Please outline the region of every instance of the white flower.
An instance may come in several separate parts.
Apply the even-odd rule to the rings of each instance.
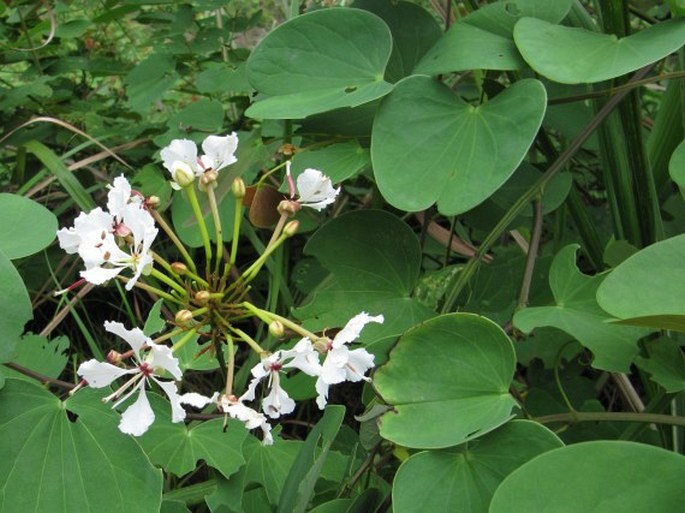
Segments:
[[[74,222],[74,226],[70,228],[62,228],[57,233],[60,247],[70,254],[79,253],[87,268],[96,265],[101,265],[103,261],[102,251],[99,249],[108,237],[112,238],[112,229],[115,217],[98,207],[88,213],[81,212]]]
[[[320,409],[324,408],[327,402],[329,386],[346,381],[356,382],[361,380],[370,381],[370,378],[364,376],[366,372],[374,366],[374,355],[362,348],[351,350],[346,345],[358,338],[365,325],[371,322],[378,323],[384,323],[384,315],[370,316],[367,312],[362,312],[351,319],[327,346],[326,358],[322,364],[322,368],[315,385],[318,396],[316,401]]]
[[[280,385],[280,373],[281,369],[297,368],[312,376],[318,376],[321,371],[317,353],[308,338],[303,338],[290,350],[280,350],[265,358],[258,364],[251,369],[252,379],[247,390],[242,397],[246,400],[253,400],[255,396],[255,390],[260,381],[268,376],[269,392],[262,402],[262,409],[269,417],[274,418],[291,413],[295,408],[295,401],[290,398],[287,393]]]
[[[185,417],[185,412],[181,406],[182,396],[178,395],[176,384],[172,381],[160,381],[156,373],[161,369],[166,371],[179,381],[182,375],[178,360],[174,357],[169,347],[157,344],[148,337],[138,327],[128,331],[121,323],[108,321],[104,323],[106,330],[124,339],[131,347],[136,368],[127,369],[93,359],[81,364],[76,372],[93,388],[102,388],[108,386],[117,379],[125,375],[133,376],[115,392],[102,400],[106,402],[117,398],[113,408],[121,404],[138,390],[139,394],[135,402],[125,410],[121,417],[119,428],[122,432],[135,436],[139,436],[146,432],[155,417],[145,393],[145,386],[150,378],[159,385],[169,398],[172,408],[172,422],[181,422]],[[141,355],[143,347],[150,349],[144,359]]]
[[[305,206],[320,211],[334,202],[341,189],[335,189],[330,178],[317,169],[307,168],[298,176],[296,181],[297,185],[296,187],[299,197],[296,201],[300,206]],[[290,160],[286,165],[286,172],[289,184],[291,183],[290,172]]]
[[[236,162],[235,152],[238,144],[238,135],[234,132],[224,137],[211,135],[202,142],[203,155],[198,157],[197,145],[193,141],[186,139],[173,139],[169,145],[162,149],[160,154],[164,166],[172,175],[172,184],[180,187],[189,185],[195,177],[199,177],[210,169],[216,171]]]
[[[263,445],[273,445],[273,437],[271,433],[271,426],[264,415],[248,407],[243,404],[244,396],[237,398],[232,395],[230,396],[222,395],[219,400],[219,408],[231,417],[244,422],[246,428],[251,430],[258,427],[262,429],[263,435]]]

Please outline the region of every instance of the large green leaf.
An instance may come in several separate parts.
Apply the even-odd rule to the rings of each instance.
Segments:
[[[512,70],[523,68],[525,64],[513,42],[513,29],[515,24],[521,17],[532,16],[556,23],[562,20],[570,8],[571,0],[502,0],[482,7],[456,22],[450,29],[426,54],[414,70],[414,73],[437,74],[473,69]]]
[[[671,393],[679,392],[685,390],[685,356],[676,340],[671,339],[664,337],[658,339],[646,341],[644,344],[648,357],[636,357],[636,364],[642,369],[650,373],[651,379],[662,386],[666,392]]]
[[[374,385],[385,401],[393,406],[393,410],[383,415],[380,421],[380,432],[383,437],[398,444],[415,448],[443,448],[459,444],[487,433],[504,423],[510,416],[515,403],[508,391],[515,366],[515,357],[512,344],[500,327],[486,318],[471,314],[458,313],[445,315],[429,320],[405,333],[390,354],[389,361],[374,374]]]
[[[83,389],[64,403],[41,386],[18,380],[8,380],[0,395],[0,436],[4,442],[0,446],[0,512],[30,511],[51,513],[85,511],[127,512],[134,511],[158,511],[161,505],[162,491],[162,472],[153,467],[134,439],[122,434],[117,428],[117,414],[100,401],[101,394]]]
[[[523,464],[539,454],[563,446],[558,437],[541,425],[530,421],[514,420],[474,441],[457,447],[442,450],[421,452],[412,456],[401,465],[393,483],[393,506],[396,513],[419,513],[427,511],[458,511],[462,513],[487,513],[491,498],[497,487],[506,476]]]
[[[414,67],[424,55],[442,35],[442,31],[434,16],[419,5],[405,1],[375,0],[355,0],[353,7],[369,11],[381,18],[388,26],[391,32],[393,40],[393,47],[391,56],[386,68],[385,79],[390,82],[395,82],[400,79],[411,74]]]
[[[383,80],[384,72],[392,50],[392,40],[390,30],[380,18],[366,11],[347,8],[317,10],[294,18],[273,30],[254,49],[247,62],[247,78],[257,91],[269,96],[250,107],[245,113],[251,117],[264,118],[295,119],[343,107],[354,107],[368,102],[387,94],[393,86]]]
[[[386,320],[384,325],[369,325],[363,332],[363,339],[368,341],[391,335],[398,335],[409,327],[433,315],[429,309],[410,296],[419,276],[421,257],[419,242],[412,230],[396,216],[382,211],[365,210],[352,212],[331,220],[312,236],[305,247],[305,253],[316,257],[322,265],[332,273],[332,278],[315,292],[312,301],[297,310],[296,314],[314,329],[345,325],[350,318],[362,311],[366,311],[374,315],[383,314]]]
[[[53,378],[58,378],[66,366],[67,360],[67,351],[70,345],[69,339],[65,336],[60,336],[50,340],[46,337],[34,334],[27,334],[21,338],[16,347],[16,356],[13,360],[13,362],[28,368],[43,375]],[[5,368],[3,371],[7,377],[15,377],[19,379],[36,380],[9,368]]]
[[[539,128],[545,111],[546,95],[542,83],[531,79],[521,80],[490,101],[479,106],[470,105],[454,94],[447,86],[427,77],[415,76],[401,81],[391,94],[383,100],[373,126],[371,154],[377,183],[383,196],[395,207],[409,211],[422,211],[437,201],[440,212],[446,215],[462,213],[474,207],[490,196],[511,176],[526,154]]]
[[[218,470],[227,479],[245,464],[242,454],[242,445],[249,433],[240,422],[230,420],[226,430],[223,429],[224,420],[220,418],[187,426],[183,423],[172,423],[170,419],[168,401],[154,394],[147,394],[152,406],[157,413],[155,422],[143,436],[137,439],[153,463],[180,477],[195,469],[199,460],[203,460],[210,466]]]
[[[357,141],[348,141],[350,142],[339,143],[310,151],[303,151],[296,153],[292,160],[292,170],[294,179],[306,168],[314,168],[320,170],[331,179],[333,183],[339,183],[362,172],[365,168],[370,168],[370,158],[368,149],[362,148]]]
[[[38,203],[18,195],[6,193],[0,193],[0,232],[0,249],[9,259],[21,258],[37,252],[49,245],[54,240],[57,230],[57,219],[53,213]]]
[[[143,112],[149,111],[156,101],[160,99],[174,84],[180,77],[175,71],[176,63],[170,55],[159,53],[153,53],[130,71],[124,81],[128,97],[131,107],[134,111]]]
[[[681,191],[681,195],[685,198],[685,140],[679,144],[673,153],[669,162],[669,172],[672,179],[677,184]]]
[[[636,253],[624,261],[609,274],[597,290],[597,300],[600,306],[610,314],[627,322],[634,322],[658,328],[685,330],[685,235],[681,235],[656,243]]]
[[[636,343],[637,339],[647,334],[647,330],[626,326],[621,326],[607,322],[613,319],[596,303],[595,292],[607,275],[587,276],[581,273],[576,266],[576,252],[579,245],[572,244],[562,249],[555,257],[550,272],[549,281],[556,304],[551,306],[525,308],[515,314],[513,321],[517,328],[527,333],[537,327],[552,326],[567,332],[592,351],[594,356],[593,367],[620,372],[627,371],[637,351]]]
[[[618,39],[615,35],[598,33],[579,28],[565,27],[534,18],[523,18],[515,25],[514,38],[521,55],[535,71],[552,80],[562,83],[594,83],[618,77],[661,59],[680,48],[685,40],[685,19],[679,19],[658,23],[633,35]]]
[[[32,317],[32,306],[25,286],[20,275],[9,259],[0,250],[0,283],[2,283],[2,294],[0,294],[0,331],[0,362],[10,361],[14,355],[15,348],[24,330],[24,326]]]
[[[642,513],[680,513],[685,510],[685,497],[682,486],[685,476],[685,457],[657,447],[622,441],[596,441],[577,444],[549,451],[533,459],[516,470],[505,479],[495,493],[491,504],[490,513],[615,513],[619,512]]]

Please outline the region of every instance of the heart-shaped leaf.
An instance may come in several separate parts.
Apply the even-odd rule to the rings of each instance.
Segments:
[[[162,472],[154,468],[134,439],[122,434],[117,428],[117,414],[108,406],[101,403],[100,394],[87,390],[80,391],[64,404],[41,386],[20,380],[9,379],[0,395],[0,436],[4,442],[0,445],[0,481],[3,485],[0,501],[0,511],[26,511],[50,513],[104,510],[123,513],[133,511],[159,511],[162,497]]]
[[[295,17],[272,31],[254,49],[247,62],[247,76],[253,88],[269,97],[252,105],[246,112],[248,116],[259,118],[296,119],[343,107],[354,107],[374,100],[387,94],[393,86],[382,79],[392,50],[392,37],[387,25],[375,15],[359,9],[341,8],[319,10]]]
[[[6,193],[0,193],[0,232],[0,249],[8,258],[13,259],[24,257],[37,252],[49,245],[55,239],[57,228],[57,219],[53,213],[38,203],[18,195]]]
[[[428,77],[414,76],[401,81],[382,102],[373,127],[371,152],[376,180],[382,194],[395,207],[409,211],[422,211],[437,201],[440,212],[446,215],[454,215],[471,209],[493,194],[512,174],[525,156],[539,128],[545,111],[546,95],[542,83],[531,79],[521,80],[493,99],[479,106],[473,106],[459,98],[446,86]]]
[[[0,345],[0,363],[13,359],[16,344],[24,330],[24,326],[32,317],[32,308],[28,293],[21,277],[10,260],[0,250],[0,283],[2,283],[2,294],[0,294],[0,331],[1,336]]]
[[[412,456],[401,465],[393,482],[393,508],[396,513],[419,513],[427,511],[459,511],[463,513],[487,513],[491,498],[500,482],[515,469],[541,453],[564,446],[558,437],[541,425],[530,421],[514,420],[480,438],[475,442],[444,450],[421,452]]]
[[[398,444],[414,448],[443,448],[459,444],[487,433],[504,423],[510,416],[515,403],[508,390],[515,367],[515,357],[512,344],[500,327],[486,318],[471,314],[458,313],[436,317],[406,332],[391,351],[389,361],[374,374],[374,385],[385,401],[393,406],[393,410],[383,415],[380,421],[380,432],[383,437]]]
[[[614,35],[598,33],[579,28],[575,28],[557,25],[535,18],[523,18],[515,25],[514,38],[519,51],[528,64],[537,72],[556,82],[572,84],[581,82],[590,83],[599,82],[620,76],[659,60],[680,48],[685,40],[685,19],[677,19],[658,23],[635,34],[620,39]]]
[[[597,291],[597,301],[602,308],[612,315],[628,322],[664,329],[678,329],[685,332],[685,270],[683,266],[685,259],[685,235],[680,235],[675,237],[656,243],[636,253],[624,261],[606,277]]]
[[[626,371],[637,353],[636,340],[647,334],[647,330],[610,323],[611,318],[597,303],[595,299],[596,291],[607,275],[587,276],[581,273],[576,266],[576,252],[579,246],[573,244],[565,247],[555,256],[549,275],[549,281],[556,304],[551,306],[526,308],[517,312],[513,319],[515,327],[527,333],[537,327],[552,326],[567,332],[594,353],[593,367],[620,372]]]
[[[520,467],[508,476],[494,493],[489,513],[520,513],[543,512],[566,513],[613,513],[620,512],[643,513],[679,513],[685,510],[685,495],[681,486],[685,478],[685,459],[682,455],[653,446],[623,441],[595,441],[576,444],[546,452]]]

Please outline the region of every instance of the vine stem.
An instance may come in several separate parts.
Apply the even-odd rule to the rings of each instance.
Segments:
[[[557,422],[563,422],[573,424],[579,422],[605,421],[612,422],[633,422],[663,424],[681,426],[685,426],[685,417],[675,416],[664,414],[636,413],[632,412],[584,412],[574,411],[565,413],[548,415],[539,417],[531,419],[542,424],[547,424]]]
[[[483,241],[477,251],[476,257],[472,258],[450,284],[446,298],[442,308],[442,314],[452,311],[461,292],[473,275],[481,261],[490,249],[515,218],[536,196],[540,195],[546,186],[566,165],[600,124],[630,92],[632,88],[625,88],[620,91],[608,101],[590,121],[576,138],[530,189],[517,200]],[[638,71],[627,84],[631,84],[640,80],[648,73],[653,65],[649,65]]]
[[[165,220],[160,213],[153,209],[149,209],[151,214],[157,223],[167,235],[179,251],[189,268],[196,274],[197,270],[195,264],[187,250],[178,237]]]
[[[534,201],[534,208],[533,229],[527,254],[524,272],[519,296],[517,309],[525,308],[527,306],[530,292],[530,288],[541,239],[543,224],[543,216],[542,199],[541,197]]]

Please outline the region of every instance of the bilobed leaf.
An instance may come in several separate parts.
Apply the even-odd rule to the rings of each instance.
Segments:
[[[564,446],[558,437],[541,425],[530,421],[514,420],[471,443],[448,449],[421,452],[412,456],[401,465],[393,482],[393,506],[396,513],[419,513],[427,511],[459,511],[463,513],[487,513],[490,501],[497,487],[505,477],[517,468],[539,454]]]
[[[13,259],[24,257],[36,253],[50,244],[55,239],[57,228],[57,219],[53,213],[38,203],[18,195],[6,193],[0,193],[0,238],[0,249],[8,258]]]
[[[383,80],[384,71],[392,50],[392,40],[390,31],[380,18],[366,11],[347,8],[317,10],[294,18],[273,30],[253,50],[247,62],[247,76],[253,88],[269,97],[252,105],[245,113],[251,117],[285,119],[295,119],[343,107],[354,107],[374,100],[386,94],[392,89],[392,85]]]
[[[393,406],[393,410],[384,414],[380,420],[380,435],[394,443],[413,448],[442,448],[457,445],[482,435],[498,427],[509,419],[515,402],[508,392],[515,366],[515,356],[512,344],[500,327],[486,318],[471,314],[447,314],[430,320],[406,332],[391,352],[388,362],[376,371],[373,378],[375,387],[385,402]]]
[[[3,485],[0,495],[0,512],[30,511],[38,513],[72,513],[76,511],[104,511],[126,513],[132,511],[159,511],[162,497],[162,472],[153,467],[137,443],[117,429],[118,416],[100,400],[102,393],[90,390],[81,390],[64,403],[41,386],[18,380],[8,380],[0,395],[0,436],[4,442],[0,446],[0,481]]]
[[[39,373],[52,378],[58,378],[66,366],[67,360],[67,351],[70,344],[69,339],[65,336],[60,336],[51,340],[43,336],[32,334],[27,334],[21,338],[16,347],[16,356],[13,360],[13,362]],[[19,379],[35,380],[9,368],[2,370],[7,377],[15,377]]]
[[[678,186],[684,199],[685,199],[685,140],[679,144],[673,153],[669,162],[669,171],[671,178]]]
[[[365,210],[352,212],[331,220],[313,235],[305,247],[305,253],[316,257],[322,265],[332,273],[332,277],[315,291],[313,301],[296,310],[296,315],[314,329],[345,325],[349,319],[363,310],[373,315],[384,314],[386,324],[367,326],[361,336],[368,341],[392,334],[398,334],[414,324],[433,315],[429,309],[410,296],[419,276],[421,257],[421,252],[417,237],[407,225],[394,215],[383,211]]]
[[[526,463],[508,476],[494,493],[489,513],[576,513],[581,511],[588,513],[615,513],[621,511],[636,513],[679,513],[685,510],[685,496],[682,492],[682,483],[685,478],[685,459],[682,455],[653,446],[623,441],[595,441],[576,444],[546,452]]]
[[[382,102],[373,125],[371,155],[378,187],[386,200],[399,209],[410,211],[424,210],[437,202],[439,211],[446,215],[454,215],[471,209],[492,195],[512,175],[526,154],[540,126],[545,111],[546,97],[544,88],[540,82],[530,79],[521,80],[488,102],[475,107],[454,94],[446,85],[427,77],[413,76],[401,81]]]
[[[0,294],[0,331],[0,362],[10,361],[14,356],[16,346],[24,330],[24,326],[32,317],[32,308],[28,293],[21,277],[10,260],[0,250],[0,283],[2,283],[2,294]]]
[[[636,340],[649,333],[647,330],[610,323],[612,319],[597,303],[595,296],[598,288],[607,275],[587,276],[581,273],[576,266],[575,257],[578,245],[568,245],[556,255],[551,267],[549,280],[556,304],[551,306],[525,308],[516,313],[513,320],[516,327],[527,333],[537,327],[552,326],[567,332],[592,351],[594,356],[592,364],[595,368],[620,372],[626,371],[637,353]]]
[[[514,38],[519,51],[528,64],[537,72],[546,77],[557,82],[570,84],[599,82],[620,76],[662,59],[682,46],[685,39],[685,19],[676,19],[658,23],[637,33],[620,39],[611,34],[604,34],[583,29],[556,25],[543,20],[532,18],[523,18],[515,25]]]
[[[606,277],[597,291],[597,300],[600,306],[610,314],[620,319],[625,323],[636,323],[657,328],[685,330],[685,235],[680,235],[658,242],[645,248],[626,259]]]
[[[163,304],[163,299],[158,299],[149,310],[143,329],[143,331],[147,336],[151,336],[163,330],[166,325],[166,322],[161,314],[161,308]]]

